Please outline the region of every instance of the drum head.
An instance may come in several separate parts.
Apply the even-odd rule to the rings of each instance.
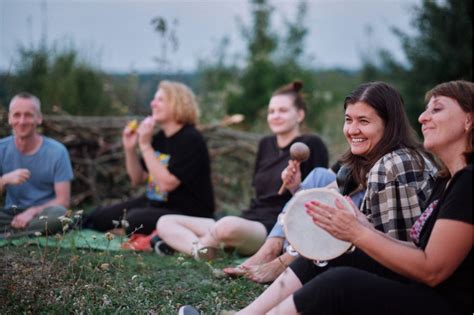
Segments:
[[[335,206],[335,202],[336,198],[340,200],[347,210],[354,214],[353,208],[345,198],[336,191],[331,189],[323,188],[315,188],[297,192],[288,203],[283,221],[287,240],[291,245],[300,255],[313,260],[329,260],[337,257],[341,255],[351,247],[351,243],[339,240],[335,238],[314,223],[311,218],[306,212],[305,203],[314,200],[330,205]]]

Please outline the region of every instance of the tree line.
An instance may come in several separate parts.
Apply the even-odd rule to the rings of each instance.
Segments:
[[[6,106],[10,98],[18,91],[26,90],[38,95],[43,102],[43,112],[48,113],[65,113],[73,115],[116,115],[148,113],[147,105],[160,79],[178,79],[188,84],[197,92],[205,119],[209,121],[228,114],[239,113],[246,115],[247,128],[255,125],[265,114],[267,102],[275,88],[296,79],[303,80],[310,110],[308,120],[313,126],[322,123],[322,113],[336,104],[340,105],[344,96],[358,83],[363,81],[386,80],[400,89],[405,98],[410,119],[414,122],[424,106],[423,92],[441,82],[458,79],[472,80],[472,2],[468,0],[455,0],[439,1],[425,0],[412,10],[412,24],[417,33],[412,36],[397,29],[393,30],[400,40],[408,63],[399,63],[387,50],[379,50],[374,58],[367,58],[360,72],[336,71],[319,72],[307,66],[308,56],[304,54],[308,31],[306,24],[307,1],[299,1],[296,5],[296,15],[284,21],[285,31],[281,36],[272,27],[271,20],[276,9],[266,0],[251,0],[252,19],[249,25],[238,24],[246,45],[246,52],[243,65],[232,60],[227,52],[228,38],[223,38],[218,45],[216,57],[211,60],[201,60],[197,72],[189,74],[111,75],[103,72],[97,67],[82,60],[75,48],[63,49],[47,47],[43,44],[19,48],[14,71],[0,74],[0,105]],[[178,47],[178,41],[172,29],[163,18],[155,18],[152,22],[161,39],[172,41],[170,47]],[[160,55],[160,63],[166,63],[166,52]]]

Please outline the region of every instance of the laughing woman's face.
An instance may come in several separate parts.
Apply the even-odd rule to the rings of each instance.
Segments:
[[[369,154],[382,138],[385,128],[383,120],[378,115],[374,108],[373,108],[364,102],[357,102],[354,104],[349,104],[346,109],[345,114],[345,120],[343,130],[346,139],[349,143],[352,154],[357,155],[365,155]]]

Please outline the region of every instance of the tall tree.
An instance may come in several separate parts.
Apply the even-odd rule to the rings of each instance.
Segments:
[[[406,100],[408,112],[412,122],[416,122],[417,117],[424,107],[423,95],[427,90],[442,82],[460,79],[472,81],[473,77],[472,66],[472,45],[473,41],[472,24],[473,16],[471,0],[447,0],[443,1],[423,0],[422,4],[415,8],[412,24],[417,31],[416,35],[409,35],[397,29],[393,30],[399,37],[409,64],[404,65],[397,62],[389,52],[383,51],[379,54],[383,65],[376,76],[369,64],[367,65],[371,71],[371,75],[390,79],[400,87]]]
[[[42,102],[42,109],[43,113],[64,112],[77,115],[97,115],[118,114],[126,112],[126,107],[113,97],[114,91],[108,77],[92,66],[79,60],[77,53],[74,49],[65,50],[60,52],[40,46],[39,48],[20,48],[16,71],[13,75],[9,92],[5,97],[9,99],[16,93],[23,90],[28,91],[38,96]]]
[[[239,81],[240,89],[235,93],[229,94],[228,105],[228,111],[231,113],[239,113],[244,114],[249,122],[253,122],[258,116],[259,111],[267,104],[272,89],[275,85],[274,79],[275,65],[271,57],[278,45],[278,37],[273,32],[271,28],[271,16],[274,9],[266,0],[251,0],[252,8],[253,12],[252,25],[249,27],[242,26],[242,33],[244,38],[247,42],[247,48],[248,52],[246,64],[247,64]]]

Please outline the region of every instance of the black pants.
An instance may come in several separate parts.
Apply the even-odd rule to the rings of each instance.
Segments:
[[[117,227],[124,227],[127,234],[133,233],[134,232],[142,234],[150,234],[156,227],[156,223],[161,216],[169,214],[183,214],[178,210],[174,210],[153,206],[151,202],[144,196],[137,198],[113,205],[104,207],[100,207],[96,209],[90,214],[85,217],[82,226],[100,231],[107,231]],[[124,218],[128,222],[128,226],[122,226],[121,222]]]
[[[357,250],[353,253],[345,254],[329,262],[328,266],[321,268],[317,266],[310,260],[303,258],[298,258],[290,267],[303,284],[302,288],[295,292],[294,300],[297,311],[303,314],[323,314],[327,315],[336,314],[382,314],[386,315],[417,314],[437,315],[456,314],[443,297],[430,287],[412,281],[393,272],[379,264],[361,251]]]

